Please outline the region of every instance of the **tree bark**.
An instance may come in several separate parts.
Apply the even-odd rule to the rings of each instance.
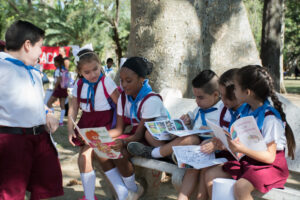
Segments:
[[[282,60],[283,40],[283,30],[284,4],[284,0],[265,0],[264,2],[263,15],[261,47],[261,58],[263,66],[268,68],[272,77],[274,81],[274,86],[275,90],[279,92],[280,88],[283,83],[283,64]]]
[[[120,65],[120,60],[122,56],[123,53],[122,50],[121,46],[120,41],[118,30],[119,18],[119,0],[116,0],[116,9],[115,18],[113,20],[113,30],[114,36],[113,34],[113,39],[116,45],[116,47],[115,51],[117,56],[117,61],[119,67]]]

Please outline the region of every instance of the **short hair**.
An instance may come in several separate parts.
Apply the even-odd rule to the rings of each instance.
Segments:
[[[216,73],[211,70],[202,70],[192,81],[192,86],[195,88],[201,88],[204,92],[208,94],[212,94],[216,91],[218,91],[219,87],[218,82],[218,78],[216,74]]]
[[[106,62],[106,63],[113,62],[113,59],[112,58],[108,58]]]
[[[6,44],[6,49],[16,51],[20,49],[27,39],[28,40],[29,40],[33,46],[34,44],[44,37],[45,33],[45,31],[39,28],[31,23],[26,21],[19,20],[15,22],[7,29],[5,36]]]

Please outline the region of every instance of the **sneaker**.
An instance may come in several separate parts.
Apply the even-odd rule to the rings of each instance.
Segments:
[[[138,188],[137,192],[130,191],[129,189],[128,194],[128,195],[126,199],[127,200],[137,200],[143,195],[144,191],[144,190],[143,186],[137,183],[137,188]]]
[[[127,149],[130,154],[135,156],[139,156],[147,158],[153,158],[151,154],[151,153],[154,148],[154,147],[147,146],[139,142],[131,142],[127,145]]]
[[[84,196],[80,199],[78,200],[89,200],[85,198],[86,197]],[[98,200],[96,196],[94,196],[94,200]]]

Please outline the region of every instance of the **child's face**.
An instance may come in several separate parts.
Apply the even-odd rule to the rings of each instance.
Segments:
[[[107,65],[108,69],[109,68],[113,65],[113,62],[108,62]]]
[[[33,45],[32,45],[30,41],[29,42],[28,44],[26,40],[25,42],[25,45],[27,45],[27,50],[28,48],[27,55],[27,62],[25,64],[34,66],[35,65],[37,64],[37,61],[42,52],[41,48],[42,48],[43,43],[43,39],[40,39],[40,40]]]
[[[85,63],[81,66],[80,73],[81,75],[90,82],[93,83],[97,82],[98,79],[101,73],[101,67],[99,63],[97,61],[93,60],[90,62]]]
[[[226,90],[225,86],[224,86],[220,84],[219,86],[219,90],[221,97],[221,98],[223,102],[226,107],[232,109],[236,108],[239,104],[238,105],[237,99],[232,100],[228,99],[226,94]]]
[[[238,104],[247,103],[247,101],[248,95],[246,90],[242,90],[242,89],[238,82],[236,78],[234,80],[234,86],[235,88],[234,93],[236,97],[237,101]]]
[[[217,91],[211,94],[206,93],[200,88],[194,88],[194,86],[192,90],[196,100],[196,102],[199,107],[203,109],[207,109],[211,107],[217,103],[219,99],[219,92]]]
[[[135,72],[130,69],[126,67],[122,67],[120,71],[120,76],[121,84],[126,94],[132,96],[136,96],[139,92],[142,87],[144,78],[138,76]]]

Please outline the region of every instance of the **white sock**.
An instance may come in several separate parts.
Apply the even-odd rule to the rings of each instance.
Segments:
[[[160,147],[157,147],[153,149],[151,153],[151,156],[154,158],[162,158],[163,157],[160,153]]]
[[[96,177],[94,170],[92,171],[87,173],[83,173],[79,174],[81,175],[82,184],[84,189],[85,198],[89,200],[94,200],[95,183]]]
[[[61,110],[60,120],[59,123],[63,123],[63,121],[65,114],[66,110]]]
[[[111,183],[111,184],[114,188],[117,194],[118,198],[118,200],[125,200],[127,198],[128,194],[128,190],[121,177],[117,168],[114,168],[110,170],[105,172],[105,173],[107,177]]]
[[[125,184],[128,189],[134,192],[137,192],[138,189],[136,184],[135,181],[135,174],[132,175],[128,177],[123,177],[122,175],[122,178]]]

